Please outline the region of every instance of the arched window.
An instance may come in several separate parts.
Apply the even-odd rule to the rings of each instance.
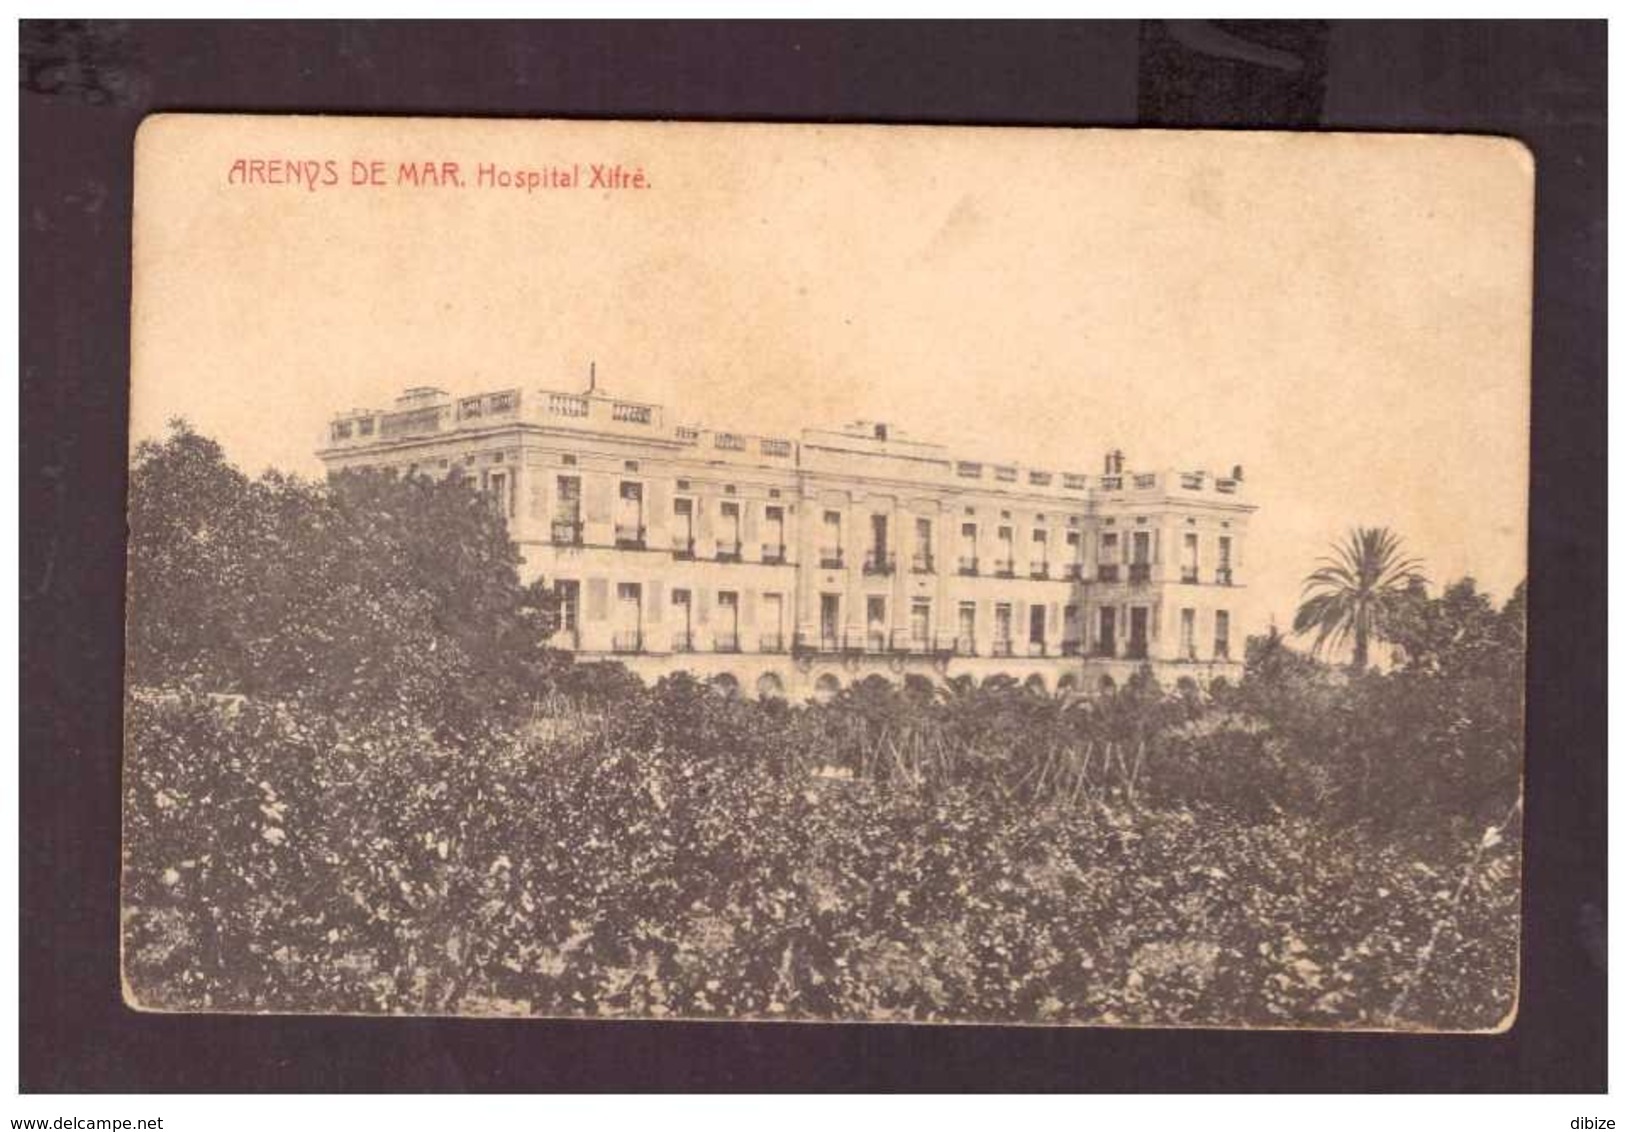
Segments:
[[[824,673],[817,678],[814,687],[814,700],[819,703],[828,703],[839,693],[841,684],[838,677],[831,673]]]

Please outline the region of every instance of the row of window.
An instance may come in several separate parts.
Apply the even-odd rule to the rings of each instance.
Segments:
[[[646,545],[643,484],[624,480],[620,485],[615,527],[618,545]],[[553,541],[579,544],[583,535],[580,476],[559,476]],[[867,571],[888,574],[896,565],[890,542],[890,517],[879,513],[870,515],[869,546],[863,558]],[[715,535],[719,558],[740,555],[743,542],[741,502],[727,499],[721,503]],[[838,510],[825,510],[822,519],[819,559],[824,568],[844,567],[844,514]],[[696,500],[679,496],[673,502],[672,550],[680,556],[692,556],[696,540]],[[765,559],[782,559],[786,543],[785,506],[770,504],[764,508],[762,540]],[[934,572],[932,519],[915,517],[913,567],[918,572]],[[964,522],[960,528],[959,572],[973,574],[981,571],[977,522]],[[1013,575],[1015,567],[1015,526],[998,525],[992,572]],[[1047,576],[1049,563],[1049,529],[1032,529],[1029,567],[1034,576]],[[1196,581],[1199,573],[1199,537],[1194,531],[1183,534],[1181,568],[1183,580]],[[1151,531],[1134,531],[1128,541],[1130,566],[1151,564],[1154,552]],[[1120,532],[1104,531],[1098,534],[1098,562],[1103,567],[1118,567],[1122,543]],[[1232,537],[1222,534],[1217,541],[1216,581],[1230,582]],[[1081,531],[1065,531],[1068,564],[1082,564]],[[495,485],[488,488],[504,498],[505,513],[512,513],[504,474],[488,473]]]
[[[958,602],[953,637],[935,637],[931,598],[909,598],[906,622],[894,632],[886,596],[866,595],[862,633],[848,632],[842,617],[842,595],[820,593],[817,637],[794,643],[824,651],[948,650],[974,656],[977,649],[978,613],[975,601]],[[741,646],[740,591],[717,590],[714,609],[696,616],[695,592],[687,587],[671,590],[671,645],[675,652],[695,649],[697,623],[706,622],[712,649],[737,652]],[[614,648],[620,651],[642,652],[645,620],[643,584],[617,583],[612,633]],[[756,594],[756,646],[761,652],[783,652],[790,643],[786,633],[786,598],[782,592]],[[1047,605],[1036,603],[1028,606],[1022,655],[1048,655],[1053,630]],[[1003,602],[993,604],[991,647],[993,656],[1015,656],[1017,643],[1014,604]],[[1128,610],[1124,657],[1146,657],[1149,644],[1150,609],[1135,605]],[[574,638],[580,631],[580,585],[573,580],[555,583],[561,602],[561,630]],[[1095,655],[1119,656],[1118,609],[1110,605],[1099,608]],[[1079,605],[1069,604],[1063,608],[1061,655],[1079,653],[1084,637]],[[1197,660],[1196,609],[1179,610],[1179,658]],[[1229,612],[1222,609],[1214,613],[1213,659],[1229,659]]]

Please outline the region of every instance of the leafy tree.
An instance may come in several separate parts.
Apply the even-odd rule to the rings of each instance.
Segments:
[[[218,445],[176,421],[167,440],[140,444],[131,472],[130,679],[137,686],[191,685],[202,690],[306,701],[353,714],[423,719],[456,734],[523,711],[561,661],[543,646],[556,624],[556,604],[545,587],[519,585],[517,552],[501,519],[468,482],[353,471],[318,484],[270,471],[252,482],[227,463]]]
[[[1344,543],[1334,545],[1332,555],[1320,558],[1321,565],[1305,580],[1303,598],[1293,621],[1295,634],[1315,633],[1313,650],[1317,655],[1325,648],[1337,649],[1352,638],[1352,668],[1361,672],[1368,666],[1370,641],[1389,638],[1394,612],[1413,584],[1422,580],[1420,560],[1404,556],[1401,539],[1386,527],[1352,529]]]
[[[1462,677],[1478,675],[1504,675],[1514,669],[1521,671],[1523,655],[1524,586],[1521,582],[1503,610],[1497,610],[1489,596],[1479,590],[1473,577],[1465,577],[1449,584],[1438,598],[1430,598],[1421,583],[1412,584],[1390,618],[1389,635],[1406,670]]]
[[[145,684],[173,684],[217,666],[224,642],[217,628],[235,617],[236,596],[246,584],[251,561],[241,552],[252,530],[248,479],[226,462],[218,443],[195,432],[184,419],[171,420],[169,437],[161,443],[144,439],[135,450],[127,509],[129,598],[127,621],[127,657],[132,680]]]

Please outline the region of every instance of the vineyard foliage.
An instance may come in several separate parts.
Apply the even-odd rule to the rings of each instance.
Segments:
[[[1465,580],[1435,597],[1415,591],[1395,623],[1398,660],[1387,672],[1347,673],[1308,658],[1274,635],[1250,641],[1244,679],[1203,692],[1161,689],[1145,674],[1109,695],[1051,697],[1003,680],[938,688],[861,683],[824,706],[746,701],[678,675],[647,689],[618,665],[572,665],[533,644],[550,617],[548,595],[518,586],[510,549],[468,488],[370,477],[334,486],[236,476],[202,437],[180,430],[137,462],[133,503],[131,673],[125,782],[124,973],[129,1001],[147,1009],[928,1020],[1488,1029],[1510,1020],[1517,986],[1523,614],[1521,591],[1499,609]],[[157,488],[209,501],[161,508],[149,496]],[[383,548],[387,566],[354,561]]]

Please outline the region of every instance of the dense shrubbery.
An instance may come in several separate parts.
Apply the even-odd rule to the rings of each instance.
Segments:
[[[230,715],[206,700],[135,705],[128,797],[128,979],[138,1000],[155,1007],[433,1012],[506,1009],[550,1013],[1490,1027],[1509,1010],[1516,966],[1516,822],[1487,833],[1469,799],[1457,813],[1402,807],[1404,821],[1339,819],[1324,804],[1348,779],[1323,762],[1298,767],[1270,722],[1138,687],[1098,703],[1067,704],[1012,687],[962,689],[937,703],[866,687],[825,708],[748,703],[677,677],[595,707],[589,690],[544,715],[536,732],[449,746],[426,729],[359,726],[250,701]],[[1094,743],[1094,765],[1079,785],[1075,752]],[[1340,694],[1377,695],[1357,682]]]
[[[125,809],[125,977],[134,1002],[160,1009],[537,1013],[1488,1028],[1509,1014],[1516,988],[1523,627],[1522,593],[1498,611],[1466,581],[1433,598],[1416,586],[1385,617],[1400,660],[1387,672],[1346,673],[1302,656],[1276,636],[1250,641],[1245,679],[1207,694],[1162,690],[1143,675],[1107,697],[1054,699],[1001,680],[939,688],[863,683],[823,707],[741,701],[678,676],[647,690],[619,666],[563,664],[535,646],[549,618],[545,594],[520,590],[501,527],[466,486],[356,476],[327,487],[237,476],[210,443],[183,430],[138,458],[132,512],[131,699]]]
[[[271,472],[251,481],[226,462],[218,445],[176,421],[165,443],[143,442],[135,453],[130,490],[130,592],[127,652],[129,681],[138,687],[181,686],[284,700],[342,714],[422,718],[449,735],[477,736],[490,721],[522,713],[560,661],[542,647],[556,614],[545,588],[518,584],[518,555],[501,518],[470,484],[455,476],[444,480],[355,471],[318,484]]]

